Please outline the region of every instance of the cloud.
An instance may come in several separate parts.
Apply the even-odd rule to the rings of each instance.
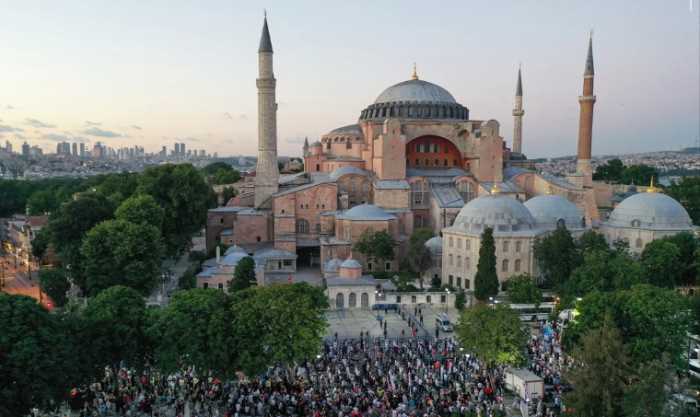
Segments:
[[[22,139],[22,140],[26,139],[26,136],[22,135],[23,134],[16,133],[15,136],[18,139]]]
[[[5,105],[7,106],[3,106],[1,107],[5,109],[6,110],[14,110],[15,108],[14,106],[10,105]]]
[[[54,128],[57,126],[51,124],[45,123],[36,119],[31,118],[27,118],[26,120],[25,118],[25,124],[29,125],[36,128]]]
[[[109,138],[123,137],[124,135],[108,130],[104,130],[97,127],[92,127],[82,131],[81,133],[92,136],[95,136]]]
[[[58,142],[70,141],[71,139],[70,137],[65,135],[54,133],[53,133],[42,134],[41,139],[46,140]]]
[[[229,112],[225,112],[224,115],[224,117],[230,120],[233,120],[233,116]]]
[[[301,137],[295,137],[293,138],[286,138],[285,141],[286,143],[291,144],[303,144],[305,140],[305,138]]]
[[[20,128],[16,128],[8,125],[0,125],[0,132],[20,132],[24,130]]]
[[[197,138],[193,137],[184,137],[180,138],[175,138],[175,141],[178,142],[199,142],[201,141]]]
[[[141,127],[137,125],[132,125],[131,127],[134,129],[138,130],[142,130],[142,127]]]
[[[85,121],[85,125],[88,126],[99,126],[103,123],[99,122]]]
[[[225,118],[231,120],[247,120],[248,118],[249,117],[245,114],[234,114],[227,112],[225,112],[224,115]]]

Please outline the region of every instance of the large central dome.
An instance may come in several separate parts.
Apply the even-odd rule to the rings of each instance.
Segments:
[[[454,97],[445,89],[435,84],[425,81],[417,79],[412,79],[394,85],[384,90],[377,98],[374,103],[377,104],[382,103],[401,102],[420,102],[443,103],[456,103]]]

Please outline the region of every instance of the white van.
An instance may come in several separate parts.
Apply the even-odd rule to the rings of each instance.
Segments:
[[[448,317],[444,314],[441,314],[436,317],[436,325],[441,331],[446,332],[453,332],[453,326],[450,321]]]

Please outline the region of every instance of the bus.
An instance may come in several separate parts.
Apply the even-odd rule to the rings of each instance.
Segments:
[[[516,311],[523,322],[530,322],[548,320],[555,309],[556,304],[553,302],[545,302],[538,305],[532,304],[509,304],[510,308]]]

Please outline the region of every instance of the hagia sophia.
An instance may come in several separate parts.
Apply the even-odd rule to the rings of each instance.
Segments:
[[[436,236],[426,243],[434,257],[430,275],[455,288],[473,290],[481,237],[485,228],[493,228],[499,280],[505,283],[510,276],[525,273],[538,276],[533,253],[534,240],[564,225],[575,236],[593,227],[611,243],[622,238],[636,254],[649,242],[659,237],[695,229],[684,207],[652,186],[623,200],[609,214],[600,208],[609,206],[614,193],[611,185],[593,181],[591,163],[593,114],[595,105],[593,47],[589,38],[581,97],[576,171],[564,178],[537,172],[523,152],[527,139],[523,137],[523,82],[518,69],[513,110],[514,129],[510,146],[505,142],[498,120],[470,120],[470,110],[445,88],[420,78],[414,66],[412,77],[387,88],[370,104],[360,111],[355,123],[330,130],[317,141],[303,144],[304,172],[292,175],[280,175],[277,162],[276,85],[273,68],[273,48],[266,18],[258,50],[258,158],[254,181],[242,185],[240,194],[224,206],[209,210],[207,225],[207,248],[221,244],[229,249],[207,262],[208,267],[198,275],[198,286],[225,288],[239,259],[248,255],[254,257],[258,284],[304,280],[313,275],[322,278],[334,307],[366,307],[376,302],[377,285],[390,292],[391,282],[382,283],[372,277],[373,272],[399,270],[399,259],[405,258],[409,238],[415,228],[431,228]],[[375,265],[352,248],[366,229],[389,232],[397,244],[394,260]]]

